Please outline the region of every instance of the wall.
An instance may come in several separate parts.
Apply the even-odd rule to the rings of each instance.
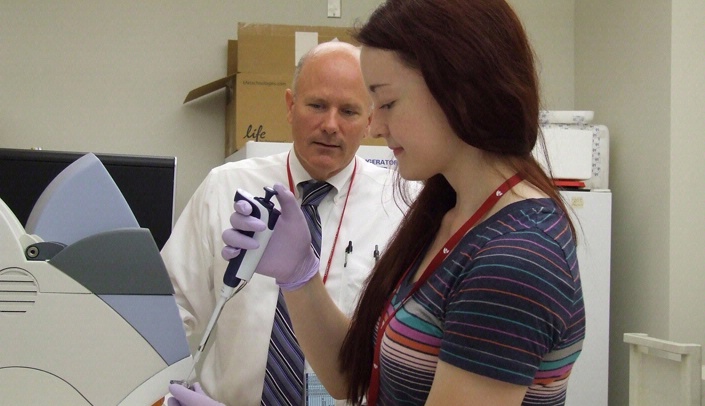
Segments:
[[[575,11],[575,0],[508,0],[522,20],[537,56],[537,68],[539,72],[542,91],[543,108],[547,110],[573,110],[575,96],[575,79],[574,75],[575,67],[574,35],[575,25],[574,17]]]
[[[705,139],[702,112],[705,78],[704,48],[705,34],[702,23],[705,13],[705,7],[700,0],[670,1],[592,0],[588,2],[576,2],[576,109],[595,109],[597,121],[610,127],[610,183],[614,201],[613,222],[610,363],[610,405],[626,405],[628,400],[628,348],[623,342],[624,332],[640,332],[666,339],[705,344],[705,279],[702,275],[705,251],[702,247],[705,216],[701,215],[705,194],[699,186],[705,178]]]
[[[224,91],[185,105],[181,104],[189,90],[223,76],[226,68],[227,39],[236,38],[237,21],[243,21],[319,25],[350,25],[357,16],[366,16],[380,1],[372,0],[342,1],[342,19],[327,19],[325,2],[313,0],[302,1],[270,0],[264,8],[259,1],[224,1],[208,0],[196,2],[183,0],[134,2],[71,0],[39,0],[31,2],[0,1],[0,143],[0,147],[15,148],[39,147],[50,150],[178,156],[178,170],[176,208],[178,216],[188,199],[210,168],[222,163],[224,155]]]
[[[226,68],[227,39],[236,38],[237,21],[291,24],[349,26],[357,19],[365,19],[380,0],[343,1],[341,19],[326,19],[326,3],[318,0],[270,0],[266,2],[238,0],[227,1],[209,0],[194,2],[185,0],[134,2],[71,0],[37,0],[32,2],[0,1],[0,147],[13,148],[39,147],[48,150],[178,156],[176,211],[177,216],[209,169],[221,163],[224,157],[224,92],[220,91],[187,104],[181,104],[189,90],[223,76]],[[555,7],[550,0],[512,0],[532,35],[541,62],[545,96],[551,108],[570,109],[573,103],[572,0]],[[561,33],[554,38],[553,31]]]
[[[669,232],[671,236],[670,253],[671,260],[670,273],[671,301],[669,326],[672,339],[699,343],[705,347],[705,250],[702,245],[705,240],[705,217],[702,213],[705,200],[705,190],[701,186],[705,181],[705,117],[703,110],[705,99],[705,2],[694,0],[673,2],[672,18],[671,121],[671,191],[670,195],[671,221]]]

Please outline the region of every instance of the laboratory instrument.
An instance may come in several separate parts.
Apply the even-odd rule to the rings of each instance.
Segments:
[[[192,361],[170,281],[153,237],[148,229],[140,228],[122,194],[98,158],[88,153],[64,169],[46,188],[35,204],[26,227],[22,225],[4,202],[0,199],[0,383],[1,403],[15,405],[152,405],[167,395],[170,378],[187,373]]]

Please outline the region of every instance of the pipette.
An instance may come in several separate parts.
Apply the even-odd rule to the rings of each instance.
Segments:
[[[185,381],[172,381],[172,383],[178,383],[190,388],[197,363],[204,351],[209,338],[226,302],[244,287],[250,280],[270,239],[275,225],[280,214],[279,210],[275,208],[271,198],[278,193],[272,188],[264,187],[265,197],[254,197],[245,190],[237,189],[234,200],[236,201],[247,200],[252,207],[251,216],[261,220],[268,226],[265,230],[257,233],[240,231],[246,235],[252,237],[259,242],[259,248],[253,251],[241,250],[238,256],[230,260],[223,278],[223,285],[213,313],[205,330],[204,334],[193,359],[193,366]]]

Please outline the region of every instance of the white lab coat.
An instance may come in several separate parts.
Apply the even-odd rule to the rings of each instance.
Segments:
[[[281,183],[288,186],[287,165],[288,155],[294,185],[310,178],[292,152],[228,163],[212,170],[188,202],[161,254],[170,275],[182,319],[193,351],[197,345],[214,309],[227,263],[221,256],[223,230],[230,227],[229,218],[233,211],[233,200],[236,189],[241,188],[256,196],[264,196],[263,187]],[[333,248],[334,238],[340,223],[340,230],[326,284],[326,288],[336,304],[347,314],[352,314],[361,287],[373,265],[375,245],[381,252],[404,214],[391,198],[394,175],[390,170],[378,167],[357,157],[348,167],[328,181],[335,187],[318,207],[322,223],[321,274],[325,271]],[[278,291],[274,279],[255,274],[248,285],[226,304],[207,346],[197,379],[212,397],[229,405],[260,405],[267,355]],[[348,255],[345,267],[345,250],[351,240],[354,251]],[[355,162],[358,166],[348,198],[348,191]],[[347,197],[347,204],[342,222],[341,215]],[[300,200],[300,190],[294,192]]]

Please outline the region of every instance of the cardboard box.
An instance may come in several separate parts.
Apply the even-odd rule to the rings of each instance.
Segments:
[[[350,35],[350,28],[340,27],[261,24],[238,23],[237,72],[280,74],[292,74],[299,59],[309,50],[317,44],[330,41],[335,39],[351,43],[355,43]]]
[[[193,90],[186,96],[185,103],[211,93],[222,88],[226,88],[225,119],[225,156],[229,156],[240,148],[248,141],[255,141],[260,142],[271,141],[284,142],[291,141],[290,128],[286,118],[285,90],[291,86],[292,75],[276,74],[235,73],[207,84]]]
[[[185,103],[224,88],[226,89],[225,156],[229,156],[243,146],[247,141],[266,142],[291,142],[290,128],[286,118],[285,90],[290,87],[296,63],[300,57],[316,44],[336,39],[353,43],[348,28],[338,27],[278,25],[238,23],[238,40],[228,40],[228,59],[226,76],[190,91],[186,97]],[[363,140],[363,144],[372,145],[386,145],[384,141],[368,137]]]
[[[236,109],[230,109],[235,111],[235,117],[226,118],[235,121],[229,125],[234,126],[236,138],[233,152],[241,148],[247,141],[266,142],[284,142],[291,141],[290,128],[287,118],[287,111],[285,97],[285,90],[291,87],[292,75],[286,74],[237,73],[235,80],[235,87],[236,91],[235,100]]]

